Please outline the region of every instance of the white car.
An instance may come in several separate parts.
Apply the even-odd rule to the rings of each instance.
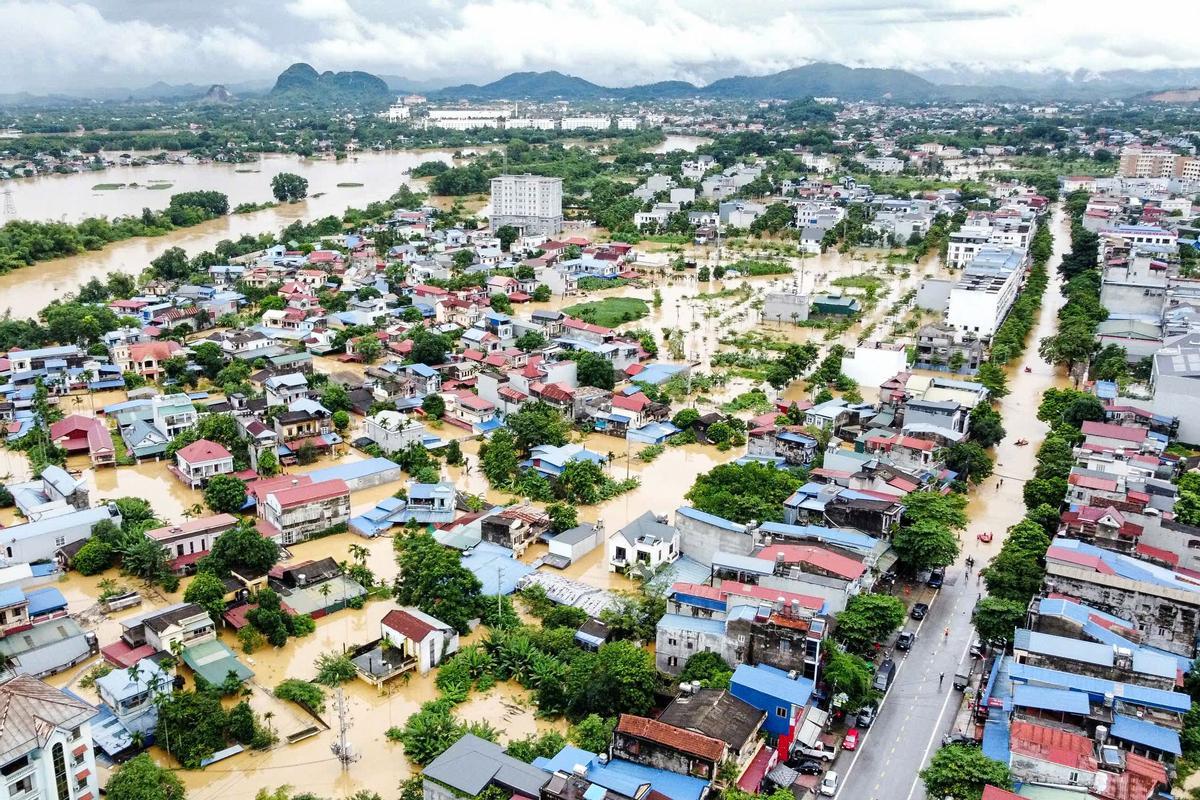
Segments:
[[[833,771],[827,771],[819,785],[819,793],[823,796],[831,797],[835,795],[837,791],[839,782],[839,777],[837,773]]]

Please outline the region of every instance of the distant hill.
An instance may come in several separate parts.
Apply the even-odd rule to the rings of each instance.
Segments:
[[[386,100],[394,94],[385,81],[369,73],[358,71],[318,73],[313,67],[305,63],[298,63],[290,66],[279,75],[270,93],[271,98],[300,99],[314,102],[370,100]]]
[[[893,100],[914,102],[971,97],[1019,96],[1017,90],[939,85],[906,71],[891,69],[854,68],[828,63],[815,63],[764,76],[738,76],[721,79],[701,88],[685,81],[668,81],[628,87],[604,87],[581,78],[554,71],[513,73],[493,82],[482,85],[470,84],[448,87],[433,93],[437,98],[478,100],[521,99],[548,101],[558,99],[582,101],[610,98],[626,100],[673,99],[692,96],[720,99],[797,99],[814,96],[834,96],[849,100]]]
[[[208,89],[205,95],[201,98],[200,102],[206,104],[228,105],[233,101],[233,94],[223,85],[215,84]]]

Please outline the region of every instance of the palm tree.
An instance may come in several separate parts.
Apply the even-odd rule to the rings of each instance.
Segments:
[[[186,519],[190,519],[200,517],[203,513],[203,508],[201,504],[197,503],[187,507],[183,510],[182,514]]]
[[[351,544],[348,549],[350,557],[357,563],[365,566],[368,557],[370,553],[369,549],[362,545],[356,544]]]
[[[144,747],[145,735],[142,731],[134,731],[131,735],[131,746],[135,749],[140,751]]]

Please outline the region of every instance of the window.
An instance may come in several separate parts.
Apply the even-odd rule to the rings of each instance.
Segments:
[[[18,797],[33,790],[33,775],[27,775],[19,780],[8,785],[8,793],[9,797]]]
[[[785,719],[789,717],[789,712],[788,708],[783,706],[777,707],[775,712],[777,717]]]
[[[678,658],[674,656],[667,657],[667,665],[673,667],[678,665]]]
[[[690,650],[694,649],[694,645],[693,642],[689,641],[685,643],[686,650]]]
[[[678,643],[677,639],[673,638],[668,638],[668,644],[672,646],[676,646]]]
[[[55,744],[52,749],[52,758],[54,773],[57,800],[70,800],[70,796],[66,763],[63,744],[61,742]]]
[[[55,547],[61,547],[65,545],[65,536],[59,536],[55,538]]]

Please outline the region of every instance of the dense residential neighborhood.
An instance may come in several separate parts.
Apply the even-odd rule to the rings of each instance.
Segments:
[[[0,694],[0,773],[13,800],[178,800],[202,798],[405,800],[803,800],[810,797],[1155,800],[1200,797],[1200,401],[1200,135],[1194,100],[1132,92],[1113,98],[1013,96],[1006,87],[958,86],[918,97],[898,87],[771,84],[603,87],[559,73],[519,73],[494,84],[400,91],[368,72],[324,73],[296,63],[258,96],[213,86],[204,97],[0,103]],[[59,181],[63,213],[26,212],[44,181]]]

